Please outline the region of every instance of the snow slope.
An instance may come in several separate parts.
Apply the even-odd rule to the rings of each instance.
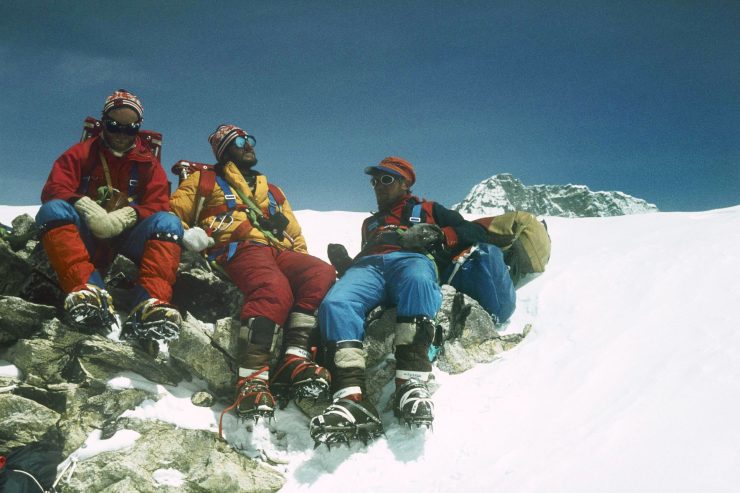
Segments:
[[[534,331],[517,347],[493,362],[453,376],[437,371],[436,418],[433,432],[402,429],[387,411],[383,414],[388,436],[366,446],[315,449],[307,434],[307,419],[292,405],[277,415],[277,426],[286,436],[258,427],[250,434],[229,417],[225,419],[226,438],[252,456],[270,446],[290,463],[280,467],[289,478],[282,491],[433,492],[735,492],[740,484],[740,306],[740,211],[739,207],[696,213],[668,213],[588,219],[547,218],[554,248],[547,272],[519,290],[519,306],[507,330],[517,330],[530,321]],[[359,228],[363,213],[298,211],[312,253],[323,257],[328,241],[346,243],[351,254],[358,250]],[[221,408],[208,412],[191,406],[187,397],[189,384],[172,389],[159,386],[161,399],[147,402],[130,414],[166,419],[188,427],[214,428]],[[0,222],[9,223],[15,208],[1,207]],[[111,385],[154,385],[123,377]]]

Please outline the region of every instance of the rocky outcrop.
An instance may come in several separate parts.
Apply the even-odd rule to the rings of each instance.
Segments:
[[[271,492],[279,490],[285,481],[279,472],[263,463],[251,460],[237,452],[215,434],[202,430],[179,429],[172,425],[150,420],[122,419],[103,431],[110,437],[121,431],[133,432],[134,442],[126,449],[105,452],[80,462],[69,483],[63,483],[60,493],[90,491],[155,493],[164,492]]]
[[[497,215],[510,211],[521,210],[537,215],[568,217],[601,217],[654,212],[658,212],[657,207],[641,199],[619,192],[592,191],[582,185],[542,185],[526,186],[510,174],[498,174],[487,179],[475,186],[461,202],[452,207],[463,213]]]
[[[42,249],[32,234],[12,243],[0,238],[0,275],[8,274],[0,298],[0,360],[6,360],[16,367],[19,374],[0,377],[0,455],[14,447],[39,441],[80,461],[72,478],[58,488],[60,492],[103,491],[150,492],[169,491],[277,491],[285,481],[279,472],[254,456],[233,447],[211,430],[181,429],[165,422],[130,418],[126,412],[162,398],[157,385],[173,386],[183,381],[197,381],[191,400],[196,406],[226,406],[233,398],[236,352],[241,295],[227,279],[195,257],[184,255],[175,292],[184,316],[180,337],[156,357],[118,339],[116,327],[108,334],[85,334],[66,324],[60,308],[63,300]],[[466,370],[478,362],[489,361],[524,336],[499,337],[492,320],[475,301],[444,286],[444,302],[438,318],[444,341],[436,357],[439,368],[452,373]],[[395,329],[395,311],[378,309],[369,316],[365,346],[368,356],[368,389],[370,399],[378,403],[387,392],[395,371],[392,343]],[[138,273],[131,261],[119,256],[104,277],[120,316],[124,318],[131,303],[131,289]],[[83,444],[97,433],[104,442],[120,432],[132,439],[127,447],[85,457]],[[123,375],[144,377],[148,383],[124,389],[111,383]],[[302,402],[299,407],[310,416],[320,413],[329,402]],[[40,291],[37,281],[47,286]]]

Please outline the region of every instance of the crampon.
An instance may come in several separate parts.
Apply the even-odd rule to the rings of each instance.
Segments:
[[[135,342],[144,350],[153,356],[157,355],[159,351],[159,342],[170,342],[179,336],[182,319],[177,309],[168,304],[152,298],[141,303],[134,308],[124,324],[121,333],[121,338]]]
[[[410,428],[414,426],[418,428],[424,426],[428,429],[432,429],[434,417],[434,406],[426,384],[418,380],[412,379],[407,381],[400,387],[396,391],[393,408],[395,416],[403,423]]]
[[[314,440],[316,448],[322,444],[326,444],[329,449],[336,444],[345,444],[349,445],[354,441],[360,440],[365,445],[371,440],[383,435],[383,426],[374,407],[366,401],[356,401],[348,399],[340,399],[331,405],[320,415],[314,417],[310,423],[310,435]]]
[[[328,400],[330,393],[330,384],[331,378],[328,371],[310,360],[300,356],[292,355],[286,355],[270,382],[270,389],[278,401],[280,409],[285,408],[291,399],[297,400],[308,399],[317,402],[321,400]]]
[[[110,294],[105,290],[93,285],[87,285],[82,289],[69,293],[65,299],[64,306],[68,322],[79,331],[90,333],[98,332],[106,334],[111,331],[111,326],[117,323]]]
[[[237,393],[234,403],[222,411],[219,421],[219,436],[223,436],[222,428],[223,417],[228,411],[233,410],[240,422],[251,420],[256,424],[261,417],[271,422],[274,418],[275,400],[268,387],[267,381],[258,376],[268,368],[264,368],[249,377],[241,379],[237,384]]]

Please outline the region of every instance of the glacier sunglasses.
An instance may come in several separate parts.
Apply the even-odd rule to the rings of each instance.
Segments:
[[[105,127],[108,132],[114,134],[118,133],[122,133],[129,136],[134,136],[138,134],[141,126],[141,122],[140,121],[128,124],[125,124],[112,119],[104,119],[103,123]]]
[[[396,177],[392,175],[388,174],[384,174],[379,176],[373,176],[370,180],[370,185],[374,188],[379,184],[386,186],[390,185],[396,181]]]
[[[239,136],[234,139],[234,145],[238,148],[242,149],[247,146],[254,148],[256,145],[256,138],[251,135],[247,135],[245,136]]]

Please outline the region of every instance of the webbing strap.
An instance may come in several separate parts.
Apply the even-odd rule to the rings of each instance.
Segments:
[[[238,245],[238,242],[230,242],[228,246],[227,257],[227,261],[231,260],[235,253]]]
[[[129,178],[127,195],[130,203],[135,205],[139,203],[136,199],[138,190],[138,165],[133,161]],[[113,189],[110,172],[107,161],[101,151],[99,155],[103,167],[106,183],[110,189]],[[81,195],[87,195],[89,184],[91,178],[89,174],[81,177],[80,185],[77,190],[77,193]]]
[[[279,206],[276,199],[271,190],[268,190],[268,194],[269,204],[268,209],[270,217],[271,216],[275,214],[278,209]]]
[[[130,174],[129,179],[128,193],[129,203],[134,204],[138,204],[136,199],[137,195],[138,183],[138,167],[135,162],[132,165]]]
[[[224,177],[216,175],[216,180],[221,188],[224,194],[225,200],[229,211],[233,210],[236,206],[236,197],[233,192],[230,186]]]
[[[418,203],[413,206],[409,219],[408,218],[409,222],[414,223],[421,223],[421,218],[422,204]]]
[[[208,256],[208,260],[214,260],[218,257],[224,253],[226,253],[226,260],[229,261],[234,255],[240,242],[236,241],[231,242],[225,247],[218,248],[210,250]]]

